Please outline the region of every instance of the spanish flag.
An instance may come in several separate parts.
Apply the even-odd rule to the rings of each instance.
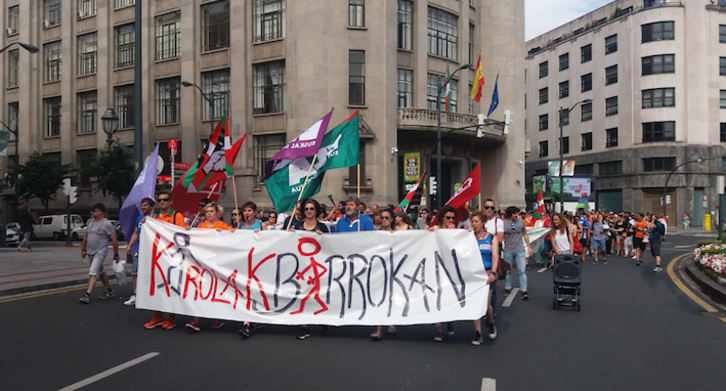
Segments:
[[[480,102],[482,92],[482,88],[485,83],[482,66],[481,59],[481,54],[479,56],[475,73],[474,82],[472,88],[471,97],[475,102]]]

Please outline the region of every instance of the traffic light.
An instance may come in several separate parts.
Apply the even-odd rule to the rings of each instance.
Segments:
[[[431,176],[430,178],[429,176],[429,184],[430,194],[432,195],[436,195],[437,193],[437,182],[435,177]]]
[[[72,186],[71,183],[71,179],[69,178],[65,178],[63,182],[64,184],[64,194],[69,197],[69,204],[73,204],[78,201],[77,200],[77,186]]]
[[[666,204],[671,204],[671,197],[670,195],[666,195]]]
[[[513,122],[513,114],[511,110],[505,110],[504,117],[504,128],[503,132],[505,135],[510,133],[510,126]]]

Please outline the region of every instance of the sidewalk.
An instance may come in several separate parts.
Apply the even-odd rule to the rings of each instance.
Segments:
[[[0,297],[77,285],[87,284],[89,264],[87,260],[81,258],[80,247],[65,247],[61,245],[50,247],[34,247],[32,252],[18,252],[16,248],[0,248]],[[110,276],[114,275],[111,269],[112,255],[111,250],[104,265],[107,272]],[[126,256],[124,250],[120,248],[120,256],[123,261]]]

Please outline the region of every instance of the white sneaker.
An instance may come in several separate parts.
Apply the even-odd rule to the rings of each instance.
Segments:
[[[136,301],[136,295],[132,295],[128,300],[124,302],[124,305],[128,306],[132,306],[135,305]]]

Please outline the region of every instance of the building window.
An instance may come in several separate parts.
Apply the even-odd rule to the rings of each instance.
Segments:
[[[57,42],[48,43],[43,45],[44,65],[44,81],[48,82],[61,81],[62,59],[62,41],[55,41]]]
[[[642,91],[642,109],[661,107],[675,107],[675,88],[660,88],[658,89],[651,89]]]
[[[567,154],[570,152],[569,147],[569,137],[564,137],[560,140],[562,140],[562,146],[561,144],[562,149],[561,153],[563,154]]]
[[[584,103],[586,104],[581,104],[581,122],[584,122],[592,120],[592,103]]]
[[[202,74],[202,87],[205,93],[214,103],[214,118],[210,118],[211,115],[210,108],[206,101],[203,99],[201,103],[204,108],[204,120],[214,119],[215,120],[221,118],[229,109],[230,73],[229,69],[224,69],[215,71],[207,72]]]
[[[255,167],[257,174],[257,184],[265,175],[265,171],[268,160],[274,156],[281,149],[285,146],[285,134],[273,134],[271,135],[254,135],[254,151]]]
[[[726,90],[720,90],[720,108],[725,109],[726,107]]]
[[[726,123],[720,123],[720,142],[726,142]]]
[[[128,7],[134,5],[135,5],[135,0],[115,0],[115,8],[118,9]]]
[[[675,141],[675,121],[669,122],[662,122],[642,123],[643,143],[666,141]]]
[[[180,54],[181,44],[180,15],[180,11],[176,11],[156,17],[156,60],[163,60],[178,57]]]
[[[17,131],[19,129],[18,124],[19,106],[19,102],[12,102],[8,104],[8,116],[7,114],[8,122],[8,126],[13,130]],[[15,140],[15,135],[11,132],[9,136],[11,140]]]
[[[436,98],[437,100],[437,91],[440,83],[442,83],[444,78],[445,77],[433,74],[427,74],[427,108],[430,110],[437,110],[438,108]],[[442,91],[441,102],[441,106],[442,112],[445,108],[445,95],[445,87]]]
[[[618,113],[618,97],[616,96],[614,97],[606,98],[606,116],[610,116],[619,114]]]
[[[590,131],[589,133],[585,133],[581,135],[581,150],[583,151],[587,151],[592,150],[592,134]]]
[[[606,80],[605,85],[609,85],[614,84],[618,82],[618,68],[617,64],[612,66],[605,69],[606,73]]]
[[[134,84],[115,87],[115,106],[119,120],[119,129],[125,129],[132,128],[135,126],[134,119]]]
[[[224,0],[205,4],[201,6],[202,20],[202,51],[205,52],[229,47],[230,36],[229,29],[230,10],[229,5],[229,0]]]
[[[360,176],[360,180],[361,186],[366,186],[365,159],[365,150],[366,142],[360,139],[359,144],[359,156]],[[349,169],[348,182],[350,187],[356,186],[358,181],[358,166],[350,166]]]
[[[544,114],[539,116],[539,131],[547,130],[549,125],[548,114]]]
[[[457,16],[433,7],[428,7],[428,53],[439,56],[448,58],[452,60],[457,60],[458,22]]]
[[[286,69],[284,61],[277,61],[273,62],[263,63],[254,65],[254,105],[253,114],[281,113],[285,111],[286,107]]]
[[[583,164],[581,165],[576,165],[575,168],[575,175],[593,175],[594,173],[594,164]]]
[[[254,0],[253,5],[253,13],[254,35],[253,42],[260,42],[284,38],[285,36],[285,0]]]
[[[569,122],[570,112],[569,110],[560,110],[560,125],[563,126],[568,126],[570,121]]]
[[[546,87],[544,88],[539,90],[539,102],[540,106],[542,104],[548,103],[548,88]]]
[[[674,64],[674,54],[668,54],[666,55],[656,55],[642,58],[642,75],[648,75],[668,73],[675,73]]]
[[[622,174],[622,161],[614,161],[610,162],[599,163],[599,175],[603,176],[610,175],[617,175]]]
[[[46,28],[58,25],[61,23],[61,0],[44,0],[44,6],[45,26]]]
[[[606,55],[612,53],[617,52],[618,49],[617,34],[605,38],[605,53]]]
[[[157,104],[158,116],[157,125],[174,124],[180,122],[180,79],[176,77],[174,78],[162,79],[156,81],[157,95]]]
[[[91,189],[91,177],[88,173],[88,171],[93,164],[96,159],[97,153],[96,149],[91,149],[89,150],[78,150],[76,153],[77,160],[76,163],[80,173],[80,187],[84,189]]]
[[[612,147],[617,147],[618,145],[618,128],[609,128],[611,129],[606,129],[606,146],[607,148]]]
[[[559,70],[561,71],[565,70],[569,68],[569,53],[566,53],[559,56]]]
[[[546,61],[539,64],[539,78],[543,78],[548,76],[548,61]]]
[[[45,98],[44,101],[44,131],[45,137],[55,137],[60,136],[61,124],[61,97]]]
[[[726,25],[719,25],[719,42],[722,43],[726,43]]]
[[[115,68],[121,68],[130,67],[134,65],[135,57],[135,32],[134,23],[118,26],[114,28],[116,49],[115,51],[116,59]]]
[[[398,69],[398,107],[405,108],[412,107],[413,105],[412,99],[413,95],[413,71],[405,69]]]
[[[19,7],[20,6],[16,5],[8,8],[8,35],[16,34],[18,32],[19,22]]]
[[[543,141],[539,142],[539,157],[547,157],[548,155],[548,141],[544,140],[546,141]]]
[[[559,84],[559,97],[560,99],[564,98],[569,97],[569,81],[565,81],[560,83]]]
[[[97,34],[96,32],[79,36],[78,37],[78,76],[85,76],[95,74],[97,67]]]
[[[18,87],[19,81],[19,50],[8,50],[8,76],[7,87],[9,88]]]
[[[78,15],[79,19],[88,17],[97,15],[97,0],[78,0]]]
[[[720,57],[719,65],[720,73],[721,76],[726,76],[726,57]]]
[[[78,133],[94,133],[96,130],[97,97],[96,91],[79,93],[77,101],[78,103]]]
[[[397,23],[398,33],[398,49],[412,50],[412,25],[413,21],[412,16],[412,2],[405,0],[398,0],[398,19]]]
[[[354,27],[365,27],[365,0],[349,0],[349,26]]]
[[[585,63],[588,62],[592,60],[592,44],[588,44],[588,45],[581,47],[581,63]]]
[[[475,35],[475,25],[470,23],[469,26],[469,64],[472,64],[475,68],[477,64],[474,64],[475,60],[474,59]]]
[[[671,171],[675,168],[676,164],[676,157],[662,157],[658,158],[643,158],[643,172]]]
[[[592,73],[581,76],[581,92],[584,92],[592,90]]]
[[[674,21],[669,21],[667,22],[660,22],[648,24],[642,26],[642,43],[665,40],[674,40]]]
[[[365,51],[357,51],[351,50],[349,53],[349,104],[354,105],[361,106],[365,105]]]

